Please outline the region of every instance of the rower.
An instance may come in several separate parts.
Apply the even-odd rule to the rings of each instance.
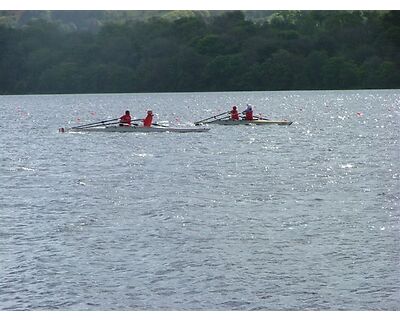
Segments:
[[[245,114],[245,120],[253,120],[253,113],[252,106],[249,104],[247,104],[247,106],[246,110],[243,111],[242,114]]]
[[[131,126],[131,118],[129,110],[126,110],[125,114],[124,115],[120,117],[119,126]]]
[[[235,106],[233,106],[232,110],[230,112],[231,116],[231,120],[235,121],[239,120],[239,112],[238,114],[237,107]]]
[[[153,119],[153,114],[151,110],[149,110],[148,109],[147,114],[146,118],[143,121],[143,125],[146,127],[151,127]]]

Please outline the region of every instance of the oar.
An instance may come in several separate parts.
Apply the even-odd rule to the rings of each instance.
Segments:
[[[164,125],[162,125],[157,123],[153,123],[152,126],[164,127],[168,128],[170,126]]]
[[[231,116],[228,116],[224,117],[210,121],[206,122],[207,123],[212,123],[222,120],[229,119],[230,117]]]
[[[122,123],[118,121],[116,122],[111,122],[114,121],[119,120],[119,118],[115,119],[107,120],[95,123],[88,124],[70,128],[72,129],[87,128],[91,128],[105,125],[106,126],[111,125],[120,124]],[[133,119],[132,122],[137,121],[141,121],[144,119]],[[137,124],[132,123],[131,125],[133,126],[137,126]]]
[[[119,120],[119,118],[115,118],[117,119],[104,120],[99,122],[91,123],[83,125],[72,127],[70,128],[74,129],[83,128],[89,126],[101,125],[106,123]]]
[[[216,118],[225,114],[229,113],[229,111],[216,115],[205,119],[204,119],[194,122],[195,125],[198,125],[204,122],[205,121],[212,119],[216,119]]]
[[[260,117],[262,116],[253,115],[253,119],[254,118],[261,120],[270,120],[268,118]]]
[[[119,121],[117,122],[108,122],[104,124],[99,124],[87,125],[83,127],[73,127],[70,129],[82,129],[98,127],[102,126],[102,125],[106,126],[113,125],[121,123]]]

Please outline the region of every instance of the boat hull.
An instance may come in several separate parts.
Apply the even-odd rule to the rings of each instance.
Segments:
[[[210,130],[209,128],[190,128],[184,127],[186,128],[172,127],[159,127],[151,126],[153,127],[135,126],[108,126],[106,127],[102,126],[100,127],[78,128],[70,128],[63,130],[66,132],[94,132],[113,133],[117,132],[124,133],[137,133],[160,132],[171,132],[184,133],[197,132],[201,133],[202,132],[206,132]]]
[[[283,120],[235,120],[237,121],[231,120],[217,120],[209,123],[209,124],[228,125],[273,125],[271,124],[280,125],[291,125],[293,121]]]

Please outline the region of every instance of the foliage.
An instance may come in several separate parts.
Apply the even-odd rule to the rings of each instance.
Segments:
[[[97,16],[102,15],[102,23],[97,23],[98,32],[84,31],[72,25],[46,19],[31,19],[22,28],[15,28],[15,22],[8,16],[0,27],[0,94],[122,92],[196,91],[334,89],[385,88],[400,88],[400,21],[398,12],[356,11],[287,11],[270,13],[268,20],[263,20],[258,16],[257,22],[248,20],[245,14],[239,11],[224,12],[216,15],[185,12],[164,12],[163,16],[147,13],[148,20],[111,19],[108,12],[97,12]],[[112,15],[135,16],[138,12],[117,12]],[[92,18],[93,12],[83,13],[87,19]],[[59,13],[65,18],[70,12]]]

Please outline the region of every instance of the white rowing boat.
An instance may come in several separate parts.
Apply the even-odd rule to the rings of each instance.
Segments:
[[[291,125],[293,121],[283,120],[263,120],[259,119],[251,120],[241,120],[221,119],[220,119],[212,121],[206,123],[208,124],[229,125],[270,125],[274,124],[279,125]]]
[[[104,133],[117,132],[125,133],[129,132],[134,133],[138,133],[145,132],[143,133],[152,132],[175,132],[179,133],[200,132],[206,132],[210,130],[209,128],[187,127],[178,127],[156,126],[147,127],[141,126],[98,126],[94,127],[72,128],[62,128],[58,131],[63,132],[106,132]]]

